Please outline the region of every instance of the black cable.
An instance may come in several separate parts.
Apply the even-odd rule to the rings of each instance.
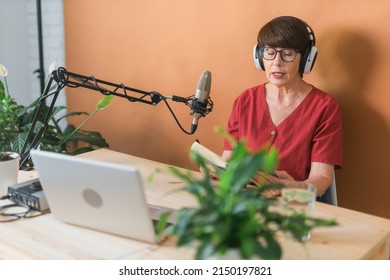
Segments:
[[[192,135],[193,133],[186,131],[182,126],[176,116],[169,104],[166,100],[166,98],[164,98],[162,99],[165,104],[173,117],[175,120],[180,129],[186,134],[188,135]]]
[[[27,219],[37,217],[45,214],[50,212],[50,210],[39,212],[36,214],[29,215],[32,211],[30,207],[26,204],[20,202],[16,202],[16,203],[0,206],[0,216],[5,217],[5,220],[2,220],[2,218],[0,218],[0,223],[3,223],[15,221],[21,219]],[[14,207],[21,207],[25,209],[25,211],[21,212],[8,213],[4,212]]]
[[[0,199],[1,200],[9,199],[10,197],[8,193],[7,195],[1,196]]]
[[[49,96],[53,95],[54,95],[53,99],[48,107],[47,113],[43,116],[42,125],[36,133],[34,133],[34,127],[32,126],[29,131],[29,133],[24,144],[21,155],[21,159],[19,165],[22,168],[29,168],[27,164],[30,158],[30,153],[29,155],[30,150],[38,147],[44,137],[46,131],[51,117],[51,113],[53,110],[57,98],[60,91],[64,86],[62,86]],[[40,103],[34,114],[32,122],[34,126],[38,123],[40,115],[43,106],[48,106],[45,104],[45,100],[48,96],[46,94],[45,97],[39,100]],[[34,138],[30,141],[30,137]],[[26,149],[28,144],[30,146]]]
[[[27,205],[20,205],[16,203],[12,204],[5,205],[0,207],[0,215],[7,218],[4,220],[0,219],[0,221],[1,223],[10,222],[20,219],[26,216],[30,211],[30,207]],[[5,213],[6,210],[13,207],[21,207],[25,208],[25,211],[24,212],[12,213]]]

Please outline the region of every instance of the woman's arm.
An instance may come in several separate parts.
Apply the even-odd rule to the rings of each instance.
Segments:
[[[311,162],[311,170],[308,178],[304,181],[297,181],[292,177],[285,171],[275,171],[279,178],[272,176],[267,176],[267,181],[274,183],[279,182],[290,188],[305,188],[307,184],[312,184],[316,186],[317,190],[317,196],[322,196],[330,186],[333,178],[334,166],[330,164],[318,162]],[[228,161],[232,154],[232,150],[224,150],[221,156],[224,160]]]
[[[312,184],[316,186],[317,190],[317,196],[320,196],[324,194],[326,190],[330,187],[333,177],[334,165],[324,163],[316,162],[311,162],[311,170],[309,176],[306,180],[301,182],[299,181],[295,181],[287,172],[283,171],[275,171],[279,177],[279,181],[285,185],[290,188],[305,188],[307,184]]]
[[[311,170],[308,179],[304,182],[309,183],[315,185],[317,188],[317,196],[319,196],[323,195],[330,186],[332,182],[333,178],[334,170],[334,165],[318,162],[312,162],[311,165]]]

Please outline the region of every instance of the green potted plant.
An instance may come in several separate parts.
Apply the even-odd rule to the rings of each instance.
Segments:
[[[109,147],[105,140],[99,132],[82,130],[80,129],[83,124],[93,116],[96,112],[105,108],[111,102],[112,94],[103,98],[97,106],[95,111],[91,114],[84,112],[70,112],[59,118],[55,119],[56,115],[61,111],[66,110],[66,106],[58,106],[54,108],[48,125],[40,145],[40,149],[69,154],[77,154],[89,151],[99,147]],[[25,143],[33,118],[36,107],[37,108],[39,98],[27,106],[18,104],[14,98],[10,94],[7,83],[7,76],[8,72],[6,68],[0,64],[0,153],[13,152],[20,154],[24,152],[23,147],[29,147],[32,143]],[[65,129],[61,130],[57,124],[63,118],[67,118],[79,115],[88,115],[87,119],[77,128],[72,125],[67,125]],[[44,124],[39,120],[35,129],[37,130]],[[45,104],[43,108],[43,113],[47,112],[48,108]],[[76,143],[81,143],[80,148],[74,148]],[[30,161],[29,166],[32,166]]]
[[[211,170],[210,165],[198,154],[191,152],[191,159],[205,171],[201,177],[174,167],[170,167],[170,171],[185,183],[184,190],[193,195],[198,203],[198,207],[186,207],[178,210],[176,222],[167,229],[168,234],[177,237],[177,245],[182,246],[197,243],[196,259],[203,259],[223,256],[232,250],[238,251],[240,258],[246,259],[257,258],[266,259],[280,259],[282,255],[282,249],[276,237],[277,231],[285,232],[298,241],[302,242],[302,237],[311,229],[318,226],[329,226],[337,224],[334,220],[319,219],[302,215],[295,215],[285,216],[276,206],[279,199],[263,196],[267,190],[284,188],[279,184],[270,184],[258,185],[252,188],[244,188],[258,170],[262,170],[265,174],[269,174],[277,167],[278,153],[274,148],[268,152],[261,150],[256,153],[250,152],[245,146],[245,142],[233,142],[233,154],[227,165],[226,169],[218,169],[214,171],[219,179],[217,182],[210,177]],[[170,213],[164,213],[161,217],[158,225],[160,234],[165,226]]]

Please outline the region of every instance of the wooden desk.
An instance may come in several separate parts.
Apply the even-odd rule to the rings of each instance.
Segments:
[[[169,240],[162,245],[158,246],[82,228],[57,221],[50,213],[39,217],[7,223],[0,223],[0,259],[192,259],[194,255],[194,248],[177,248],[173,240]],[[283,250],[283,259],[333,259],[337,260],[346,259],[390,259],[390,220],[350,210],[321,203],[316,203],[315,215],[328,218],[335,218],[340,225],[336,227],[314,229],[312,239],[303,245],[293,241],[281,235],[280,240]],[[158,173],[152,183],[147,179],[157,167],[165,169],[168,165],[108,150],[103,149],[80,155],[85,157],[133,165],[139,168],[144,181],[145,191],[148,203],[155,204],[178,209],[184,205],[194,205],[194,199],[185,192],[170,192],[180,187],[181,183],[177,178],[168,173],[164,174]],[[37,176],[36,172],[20,172],[19,181],[28,180]]]

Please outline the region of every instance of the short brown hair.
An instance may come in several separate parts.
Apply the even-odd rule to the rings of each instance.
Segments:
[[[311,43],[315,43],[314,34],[312,33],[313,39],[312,37],[313,42],[311,42],[310,34],[307,28],[309,26],[303,21],[295,17],[289,16],[282,16],[273,19],[262,27],[259,32],[257,39],[259,47],[263,47],[267,46],[277,48],[277,47],[284,48],[290,48],[298,50],[303,54],[306,52],[307,48],[311,47]]]

